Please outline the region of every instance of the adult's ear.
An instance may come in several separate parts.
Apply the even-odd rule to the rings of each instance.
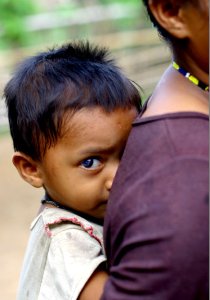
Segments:
[[[149,0],[148,3],[151,12],[154,17],[161,27],[165,29],[170,35],[176,38],[181,39],[187,38],[189,36],[189,32],[185,17],[186,12],[185,10],[186,6],[183,5],[182,1],[172,0]]]
[[[37,188],[41,187],[43,186],[42,175],[39,165],[39,163],[33,160],[33,159],[26,155],[21,152],[15,152],[12,160],[14,165],[18,171],[21,177],[27,182],[33,186]]]

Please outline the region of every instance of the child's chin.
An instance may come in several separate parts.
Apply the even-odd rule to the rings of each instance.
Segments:
[[[104,204],[103,206],[102,204],[99,210],[98,208],[97,215],[94,216],[98,219],[99,219],[103,220],[105,215],[106,211],[107,204]]]

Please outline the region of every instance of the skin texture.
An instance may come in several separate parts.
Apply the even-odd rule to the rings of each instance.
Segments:
[[[51,197],[60,203],[69,207],[98,218],[103,218],[109,194],[112,184],[131,126],[134,116],[137,114],[133,111],[118,110],[110,114],[104,113],[101,109],[95,108],[91,110],[84,109],[76,113],[70,121],[70,128],[55,146],[49,149],[39,167],[42,179],[42,184],[45,188]]]
[[[208,85],[208,73],[209,49],[209,3],[207,0],[198,0],[198,6],[192,5],[189,1],[183,8],[181,12],[181,17],[184,21],[186,25],[186,38],[187,36],[186,51],[181,53],[180,52],[180,47],[176,47],[175,54],[177,60],[180,60],[180,64],[182,63],[183,67],[186,67],[187,70],[203,81]]]
[[[13,158],[13,162],[23,179],[35,187],[44,187],[52,199],[53,199],[61,204],[81,212],[100,219],[104,217],[106,206],[113,180],[121,158],[131,126],[132,122],[137,115],[136,109],[118,109],[113,112],[109,113],[104,112],[101,108],[84,108],[69,117],[65,123],[64,134],[54,147],[49,148],[41,162],[32,160],[31,158],[20,152],[15,152]]]
[[[159,0],[155,1],[149,1],[151,10],[153,14],[162,27],[166,29],[175,39],[171,46],[172,56],[175,61],[193,75],[207,84],[209,79],[208,69],[209,63],[208,36],[208,17],[209,6],[208,1],[204,0],[198,1],[197,6],[193,5],[190,1],[184,5],[179,5],[178,10],[171,6],[164,6],[163,1]],[[193,84],[170,66],[162,76],[151,97],[146,111],[143,116],[145,117],[159,114],[186,111],[193,111],[200,112],[205,114],[209,114],[208,99],[208,94]],[[167,1],[173,4],[175,1]]]
[[[109,113],[104,112],[101,108],[86,108],[77,112],[66,121],[64,129],[65,133],[55,146],[48,149],[42,161],[38,162],[34,161],[29,157],[22,153],[16,152],[13,157],[13,162],[23,179],[35,187],[44,187],[50,196],[59,203],[91,216],[102,219],[104,216],[109,195],[113,180],[117,170],[131,127],[131,123],[137,115],[136,109],[118,109],[113,112]],[[80,300],[99,299],[102,293],[105,282],[108,276],[104,270],[99,267],[93,274],[83,289],[80,295]]]
[[[85,287],[80,294],[79,299],[80,300],[95,300],[100,299],[101,296],[103,291],[104,285],[108,277],[107,273],[103,272],[105,271],[98,270],[94,272],[94,273],[86,284]]]

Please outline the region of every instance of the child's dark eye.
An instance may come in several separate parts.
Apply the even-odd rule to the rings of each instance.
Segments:
[[[81,162],[81,166],[86,169],[94,169],[98,168],[101,164],[100,160],[96,158],[90,158],[86,159]]]

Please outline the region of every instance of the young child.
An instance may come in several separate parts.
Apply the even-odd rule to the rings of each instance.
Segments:
[[[138,90],[123,74],[108,57],[107,49],[92,46],[88,43],[79,42],[65,45],[57,49],[50,50],[27,59],[23,62],[5,88],[5,95],[8,111],[9,123],[15,151],[13,158],[13,162],[21,177],[28,183],[37,188],[43,187],[45,191],[45,196],[39,213],[31,225],[31,233],[21,275],[17,299],[22,300],[28,299],[32,300],[99,299],[106,278],[105,255],[103,246],[102,231],[103,219],[111,186],[131,128],[131,124],[140,109],[140,98]]]
[[[209,47],[208,43],[209,33],[209,0],[143,0],[145,6],[154,25],[165,39],[171,50],[171,63],[160,79],[151,96],[142,109],[141,113],[136,119],[132,128],[111,192],[104,222],[104,234],[106,254],[109,265],[109,276],[101,299],[106,300],[120,299],[121,300],[205,300],[209,299],[209,147],[209,95],[208,91],[209,73]],[[123,239],[118,238],[123,235]]]

